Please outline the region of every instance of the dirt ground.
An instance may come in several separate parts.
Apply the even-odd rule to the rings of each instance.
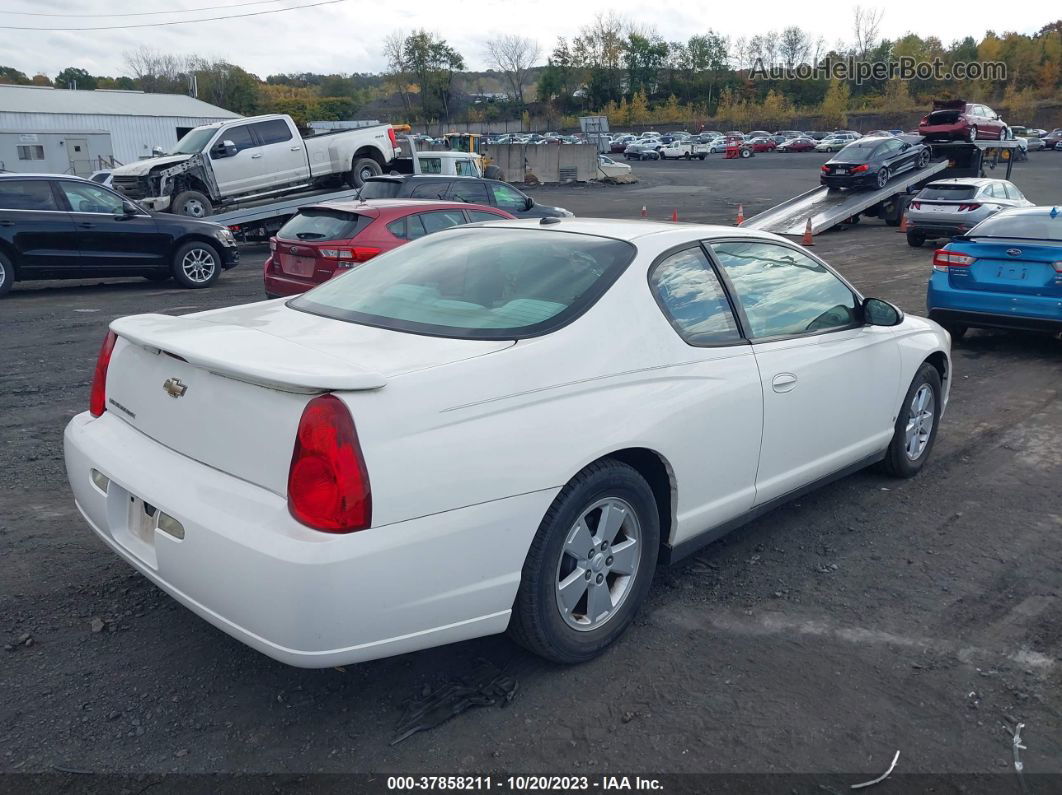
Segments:
[[[846,478],[760,519],[658,576],[640,619],[611,651],[591,663],[566,669],[543,663],[499,636],[337,670],[307,671],[286,667],[246,648],[184,610],[97,542],[75,510],[62,464],[61,433],[67,419],[86,408],[92,365],[108,322],[121,315],[147,311],[177,313],[262,299],[259,246],[212,290],[192,293],[139,280],[19,285],[0,305],[0,445],[0,688],[0,772],[98,771],[135,774],[168,772],[630,772],[881,773],[900,749],[899,772],[1000,774],[1000,791],[1015,791],[1010,731],[1022,721],[1026,772],[1062,774],[1062,565],[1058,540],[1062,532],[1062,341],[1019,334],[974,331],[955,351],[955,383],[932,459],[917,479],[900,482],[869,471]],[[584,214],[636,218],[643,204],[652,217],[731,223],[739,202],[749,214],[812,186],[821,155],[761,155],[751,160],[635,164],[638,185],[537,189],[536,199]],[[865,292],[921,313],[932,249],[912,250],[895,230],[867,218],[857,226],[819,236],[815,249]],[[486,660],[519,684],[512,703],[468,711],[441,726],[390,746],[405,700],[467,675]],[[1036,202],[1062,201],[1062,154],[1047,152],[1015,167],[1014,181]]]

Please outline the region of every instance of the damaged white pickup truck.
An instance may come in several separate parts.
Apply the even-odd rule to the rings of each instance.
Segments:
[[[394,129],[388,124],[315,135],[304,139],[290,116],[274,114],[216,123],[191,129],[170,151],[161,156],[115,168],[112,174],[113,188],[151,210],[195,217],[208,217],[219,208],[247,200],[286,195],[340,181],[358,189],[368,177],[384,173],[399,153]]]

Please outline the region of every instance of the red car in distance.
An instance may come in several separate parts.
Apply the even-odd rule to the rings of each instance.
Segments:
[[[760,136],[749,139],[746,143],[755,153],[771,152],[777,148],[778,144],[771,138]]]
[[[778,145],[776,151],[781,152],[803,152],[814,151],[815,147],[819,142],[811,138],[804,136],[790,139]]]
[[[1006,136],[1007,127],[998,114],[984,104],[970,103],[960,99],[934,101],[934,110],[923,118],[919,124],[918,133],[924,136],[928,141],[941,140],[1003,140]]]
[[[429,234],[454,226],[483,221],[511,219],[515,216],[496,208],[468,203],[409,199],[365,201],[338,201],[303,207],[269,240],[270,252],[263,269],[265,293],[272,298],[299,294],[382,253]]]

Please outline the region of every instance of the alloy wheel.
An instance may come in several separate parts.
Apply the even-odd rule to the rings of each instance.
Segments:
[[[197,284],[202,284],[210,281],[213,277],[217,267],[216,256],[213,251],[203,248],[193,248],[186,253],[181,262],[181,270],[189,280]]]
[[[585,509],[567,534],[558,563],[555,588],[557,608],[567,625],[579,631],[595,630],[615,616],[631,592],[639,568],[641,532],[638,517],[629,503],[617,497],[608,497],[595,502]]]
[[[914,461],[919,459],[927,447],[933,428],[935,404],[935,397],[932,387],[924,382],[915,393],[910,404],[907,424],[905,431],[905,452],[909,460]]]
[[[877,184],[879,188],[884,188],[888,182],[889,178],[889,173],[888,169],[883,167],[879,171],[877,175]]]
[[[0,261],[0,288],[2,288],[6,282],[8,277],[6,268],[3,262],[4,261]]]

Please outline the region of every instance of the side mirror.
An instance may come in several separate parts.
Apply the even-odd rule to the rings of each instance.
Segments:
[[[525,210],[531,210],[534,205],[534,199],[531,197],[526,197],[525,204]]]
[[[159,157],[163,155],[165,150],[160,146],[155,146],[152,150],[152,157]]]
[[[123,201],[122,208],[122,217],[133,217],[139,213],[139,207],[128,201]]]
[[[901,146],[901,151],[905,151],[909,150],[911,147],[910,143],[904,142]]]
[[[234,156],[238,151],[236,145],[230,140],[224,140],[216,143],[212,151],[213,158],[222,158]]]
[[[899,325],[903,320],[904,316],[902,311],[897,307],[881,299],[873,298],[866,298],[862,304],[864,322],[869,325],[889,327]]]

